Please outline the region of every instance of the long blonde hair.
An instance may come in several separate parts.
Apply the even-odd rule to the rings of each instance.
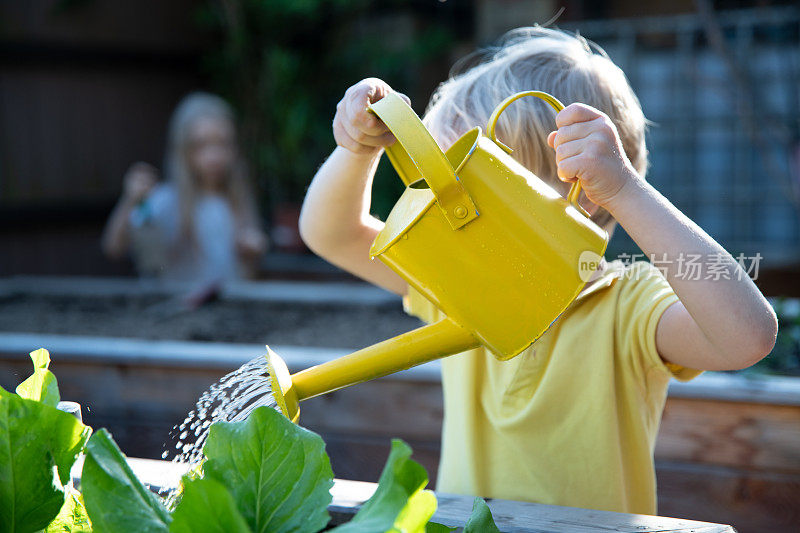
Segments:
[[[188,161],[191,130],[197,120],[203,118],[211,118],[224,120],[235,126],[235,115],[229,104],[219,97],[205,92],[194,92],[184,97],[174,111],[169,124],[167,148],[165,159],[165,176],[174,186],[178,195],[179,211],[179,229],[182,236],[194,239],[193,220],[198,194],[197,178],[192,175]],[[223,186],[223,194],[230,205],[239,227],[258,225],[258,216],[247,178],[247,167],[244,159],[237,147],[234,160],[227,179]]]
[[[498,46],[479,51],[456,64],[450,78],[437,88],[426,111],[424,121],[442,147],[447,148],[464,133],[476,126],[485,127],[492,111],[505,98],[515,93],[528,90],[540,90],[552,94],[565,104],[581,102],[605,112],[615,123],[627,155],[636,170],[644,177],[648,166],[645,139],[646,121],[639,102],[621,69],[614,64],[600,47],[578,35],[537,26],[515,29],[503,36]],[[555,155],[546,140],[549,133],[556,129],[553,109],[538,99],[526,98],[516,102],[501,115],[497,128],[498,138],[514,149],[513,156],[536,175],[564,194],[569,186],[557,179]],[[600,208],[592,218],[597,224],[613,230],[614,220],[606,210]]]

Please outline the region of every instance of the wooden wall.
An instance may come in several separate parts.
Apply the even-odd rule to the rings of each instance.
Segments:
[[[169,114],[182,95],[204,84],[197,70],[204,37],[193,26],[197,0],[86,1],[32,0],[24,2],[5,0],[0,1],[0,250],[0,275],[23,273],[120,273],[100,256],[97,240],[104,220],[120,191],[123,172],[133,161],[144,160],[160,166]]]

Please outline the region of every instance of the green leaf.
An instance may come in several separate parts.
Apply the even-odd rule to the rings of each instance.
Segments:
[[[227,487],[250,528],[257,533],[304,532],[317,532],[329,522],[327,507],[332,498],[330,492],[333,476],[323,440],[317,435],[294,424],[281,414],[267,407],[259,407],[245,421],[232,423],[219,422],[212,425],[204,451],[207,460],[203,466],[205,476],[215,480]]]
[[[48,351],[44,349],[39,349],[30,353],[34,366],[34,373],[19,385],[16,389],[17,394],[23,398],[41,402],[52,407],[56,407],[60,399],[57,382],[55,375],[48,370],[50,362],[50,356]]]
[[[222,484],[210,478],[200,479],[190,479],[187,475],[183,481],[183,495],[173,514],[173,520],[169,528],[170,533],[192,533],[200,531],[207,533],[251,533],[250,529],[239,511],[231,494]]]
[[[58,513],[65,501],[64,487],[70,479],[70,469],[87,439],[91,430],[71,415],[39,402],[26,399],[0,389],[0,525],[8,532],[35,531],[45,528]]]
[[[139,533],[166,533],[171,519],[168,512],[157,496],[150,491],[138,480],[118,447],[107,430],[102,429],[89,439],[82,474],[81,483],[87,511],[95,532],[124,533],[135,531]]]
[[[92,529],[85,508],[82,497],[75,489],[69,489],[64,504],[56,517],[45,530],[44,533],[91,533]]]
[[[363,506],[351,521],[334,529],[338,533],[382,533],[386,532],[425,533],[426,525],[436,509],[437,503],[434,493],[424,489],[428,481],[427,474],[421,465],[410,459],[412,451],[408,445],[399,440],[393,440],[391,452],[380,478],[376,492]]]
[[[484,500],[480,497],[476,497],[473,503],[473,507],[471,515],[464,528],[464,533],[501,533],[493,519],[490,509]]]
[[[458,529],[458,528],[454,527],[450,527],[445,525],[433,522],[429,522],[426,524],[425,533],[449,533]]]

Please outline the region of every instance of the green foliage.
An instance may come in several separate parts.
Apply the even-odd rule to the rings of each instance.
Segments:
[[[795,299],[781,299],[776,300],[773,305],[778,318],[779,326],[776,344],[771,354],[753,367],[754,371],[767,373],[800,376],[800,308],[800,302]]]
[[[0,389],[0,524],[9,532],[37,531],[46,527],[59,513],[65,503],[65,486],[70,480],[70,470],[90,434],[90,430],[74,417],[38,400],[26,398]],[[59,396],[54,379],[46,379],[49,356],[45,350],[39,350],[31,354],[36,368],[33,379],[29,378],[19,389],[23,394],[51,402]]]
[[[494,522],[490,509],[485,501],[481,498],[475,498],[471,515],[464,528],[464,533],[501,533]]]
[[[429,522],[426,526],[425,533],[449,533],[458,529],[458,528],[446,526],[445,525],[433,522]]]
[[[262,407],[255,410],[245,421],[237,423],[218,422],[212,426],[204,451],[207,460],[203,467],[205,476],[221,483],[229,490],[248,524],[253,531],[288,532],[315,532],[323,528],[330,519],[326,509],[332,498],[329,491],[333,484],[333,475],[323,440],[317,435],[294,424],[273,409]]]
[[[95,532],[121,533],[135,531],[142,533],[166,533],[171,519],[170,515],[158,497],[143,485],[134,474],[123,455],[107,430],[102,429],[93,435],[86,446],[81,482],[85,504]]]
[[[269,200],[268,208],[283,202],[300,202],[315,171],[334,147],[331,124],[336,104],[350,85],[366,77],[380,77],[410,95],[419,111],[425,106],[429,88],[420,86],[420,71],[437,61],[446,61],[454,43],[453,32],[445,26],[423,23],[405,2],[377,2],[366,0],[302,0],[295,3],[257,0],[208,0],[197,14],[198,24],[212,34],[218,44],[204,59],[205,69],[211,76],[215,90],[232,101],[240,113],[244,147],[261,192]],[[401,189],[393,172],[391,179],[376,179],[374,196],[378,215],[385,216]]]
[[[46,529],[43,533],[91,533],[92,529],[89,520],[83,501],[82,495],[73,489],[68,488],[65,502],[57,516]]]
[[[252,531],[239,511],[231,494],[224,485],[210,478],[200,479],[191,479],[187,476],[184,480],[182,497],[173,514],[173,519],[169,529],[170,533],[192,533],[200,531],[207,533],[248,533]]]
[[[50,356],[48,351],[44,349],[39,349],[29,354],[34,364],[34,373],[17,387],[16,392],[20,397],[41,402],[52,407],[56,407],[60,400],[60,396],[56,378],[48,369],[50,362]]]
[[[425,526],[437,508],[436,496],[430,491],[424,490],[428,481],[427,474],[421,465],[410,459],[411,447],[399,440],[393,440],[391,452],[380,478],[378,487],[375,493],[363,506],[351,521],[333,530],[338,533],[373,533],[394,532],[421,533],[425,531]]]

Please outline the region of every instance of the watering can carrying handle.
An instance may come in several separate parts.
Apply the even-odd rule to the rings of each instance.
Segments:
[[[403,181],[407,186],[421,178],[425,180],[437,199],[438,204],[449,223],[454,230],[463,226],[478,216],[476,206],[466,190],[458,179],[452,166],[440,148],[411,107],[397,93],[389,93],[380,100],[370,105],[367,109],[376,114],[399,141],[386,148],[387,155]]]
[[[487,124],[487,136],[505,151],[511,155],[512,149],[498,140],[496,136],[496,127],[498,119],[505,109],[518,99],[529,96],[533,96],[541,99],[548,103],[559,113],[565,106],[555,97],[547,93],[540,91],[525,91],[513,95],[507,98],[502,102],[498,106],[493,112]],[[570,204],[586,217],[590,219],[590,216],[579,203],[579,197],[582,189],[579,181],[575,180],[568,193],[567,198]]]

